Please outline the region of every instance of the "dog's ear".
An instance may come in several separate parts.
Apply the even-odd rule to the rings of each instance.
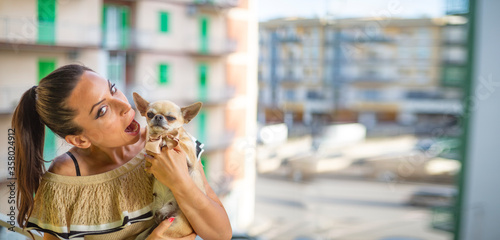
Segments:
[[[138,93],[134,92],[133,93],[133,99],[137,108],[142,116],[146,117],[146,113],[149,103],[149,102],[142,98]]]
[[[182,114],[184,119],[184,123],[188,123],[197,115],[200,110],[202,106],[202,104],[201,102],[197,102],[195,103],[190,105],[182,108],[181,109]]]

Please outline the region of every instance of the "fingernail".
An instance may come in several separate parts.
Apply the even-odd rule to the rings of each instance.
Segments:
[[[173,222],[175,218],[171,217],[173,218],[169,218],[168,220],[169,222]]]

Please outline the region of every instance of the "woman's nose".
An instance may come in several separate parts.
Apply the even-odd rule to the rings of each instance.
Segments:
[[[128,113],[128,111],[132,109],[131,106],[126,98],[124,99],[115,98],[116,102],[116,103],[120,110],[120,115],[124,115]]]

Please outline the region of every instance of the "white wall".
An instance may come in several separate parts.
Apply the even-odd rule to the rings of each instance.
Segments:
[[[471,111],[469,127],[468,150],[465,167],[465,183],[463,187],[463,203],[461,207],[462,219],[460,230],[460,239],[469,240],[479,240],[500,239],[500,229],[497,225],[500,221],[500,192],[498,186],[500,179],[500,150],[498,136],[500,136],[500,111],[498,103],[500,102],[500,69],[497,64],[500,60],[500,49],[498,45],[500,41],[500,34],[497,23],[500,22],[500,1],[494,0],[476,0],[476,10],[474,14],[476,18],[475,29],[474,59],[473,84],[471,99],[476,105]]]
[[[73,1],[56,1],[56,43],[62,45],[70,45],[97,46],[101,42],[102,4],[102,0],[75,0]]]
[[[35,0],[20,0],[16,1],[0,1],[0,40],[8,40],[9,42],[22,43],[32,43],[36,41],[38,35],[37,28],[37,6]]]

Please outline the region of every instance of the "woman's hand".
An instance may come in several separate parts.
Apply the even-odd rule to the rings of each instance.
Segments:
[[[192,240],[196,238],[196,235],[197,234],[193,233],[187,236],[180,238],[173,238],[165,236],[164,235],[165,231],[166,232],[173,222],[174,218],[168,218],[170,219],[166,219],[160,223],[146,239],[147,240],[173,240],[177,239],[178,240]]]
[[[171,150],[166,147],[161,148],[161,153],[158,154],[148,151],[144,158],[152,165],[145,170],[154,175],[156,179],[166,186],[172,190],[176,187],[178,187],[181,185],[177,183],[182,183],[190,179],[188,170],[186,157],[187,157],[186,153],[177,146]]]
[[[163,184],[171,190],[180,208],[193,228],[197,235],[206,240],[231,240],[232,232],[228,216],[221,202],[208,183],[201,162],[197,160],[198,167],[204,183],[206,194],[199,189],[189,175],[186,158],[186,154],[178,147],[170,151],[165,146],[158,155],[148,151],[145,159],[152,165],[146,170],[151,173]]]

